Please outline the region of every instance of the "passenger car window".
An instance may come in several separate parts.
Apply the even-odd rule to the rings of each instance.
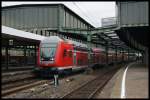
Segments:
[[[64,49],[63,57],[67,56],[67,51],[68,50]]]
[[[69,57],[72,57],[72,51],[69,51]]]

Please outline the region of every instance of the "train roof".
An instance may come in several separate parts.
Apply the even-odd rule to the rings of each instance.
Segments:
[[[84,47],[87,48],[87,45],[79,42],[74,41],[67,39],[62,38],[58,36],[49,36],[51,37],[47,37],[41,41],[45,43],[47,42],[48,44],[48,41],[52,43],[56,43],[60,41],[69,42],[67,43],[74,44],[76,46],[80,47]]]
[[[47,42],[47,43],[51,42],[52,43],[56,43],[60,41],[63,41],[63,39],[57,36],[49,36],[51,37],[47,37],[41,41],[45,43]]]
[[[67,39],[66,38],[67,41],[75,45],[76,46],[80,47],[84,47],[87,48],[87,45],[79,42],[74,41]]]

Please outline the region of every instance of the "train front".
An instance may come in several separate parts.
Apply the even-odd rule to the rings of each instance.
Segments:
[[[39,61],[40,65],[39,63],[40,67],[50,67],[54,66],[55,62],[56,45],[58,44],[54,43],[41,43],[40,45],[40,49],[39,54],[40,52],[40,58],[39,56],[40,62]]]
[[[50,36],[52,37],[49,37],[41,41],[38,52],[38,66],[37,70],[41,72],[43,75],[43,73],[49,75],[47,74],[52,74],[54,71],[54,73],[57,72],[57,69],[55,65],[56,57],[57,49],[59,41],[59,38],[54,36]]]

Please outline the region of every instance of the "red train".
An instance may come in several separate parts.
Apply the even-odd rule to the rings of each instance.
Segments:
[[[38,51],[38,65],[41,73],[48,74],[59,72],[62,73],[60,72],[75,70],[79,69],[83,69],[87,67],[88,67],[88,50],[87,45],[78,42],[67,40],[68,39],[63,39],[57,36],[52,36],[47,38],[42,41],[41,42]],[[108,52],[108,62],[107,62],[106,53],[104,49],[100,48],[92,48],[91,51],[91,61],[90,66],[92,66],[96,64],[101,64],[105,65],[106,63],[113,63],[115,60],[115,53],[111,52]]]

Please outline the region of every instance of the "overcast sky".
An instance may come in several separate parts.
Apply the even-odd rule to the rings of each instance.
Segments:
[[[100,2],[102,1],[98,2],[99,1],[95,2],[78,2],[80,1],[76,2],[32,2],[34,1],[30,2],[8,2],[4,1],[6,2],[2,2],[2,7],[7,6],[13,5],[26,4],[46,4],[57,3],[61,3],[65,4],[65,5],[76,13],[84,19],[91,24],[96,27],[101,27],[101,19],[104,18],[110,17],[114,17],[116,16],[115,12],[116,14],[115,10],[116,11],[115,9],[116,5],[115,7],[115,2]]]

